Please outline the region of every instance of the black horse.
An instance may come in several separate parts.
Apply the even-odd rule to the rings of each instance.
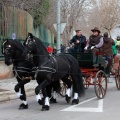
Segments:
[[[35,92],[37,96],[38,101],[42,99],[41,98],[39,94],[39,93],[41,89],[44,96],[44,103],[42,109],[43,110],[49,110],[49,106],[50,106],[47,92],[46,91],[46,86],[52,82],[53,81],[59,80],[61,79],[66,82],[68,84],[69,82],[66,78],[67,78],[70,76],[71,76],[73,84],[73,87],[74,97],[72,101],[72,104],[78,104],[79,102],[79,96],[84,94],[84,89],[82,75],[79,66],[78,61],[72,56],[68,54],[61,54],[54,57],[49,54],[46,49],[42,42],[37,38],[30,33],[28,33],[28,37],[26,39],[24,43],[25,47],[23,54],[24,57],[25,55],[27,59],[30,59],[30,54],[34,55],[33,56],[33,61],[35,65],[37,67],[36,71],[38,71],[37,77],[37,81],[39,85],[36,87]],[[69,94],[70,90],[68,90],[67,93],[68,93],[66,97],[66,98],[70,96]],[[68,81],[68,83],[67,82],[65,81]]]
[[[26,95],[24,87],[24,85],[34,78],[34,73],[32,73],[32,70],[34,66],[33,65],[32,58],[28,61],[22,58],[22,55],[24,47],[19,41],[15,40],[12,40],[8,39],[10,40],[6,40],[3,42],[2,49],[2,53],[5,57],[5,63],[6,65],[10,65],[13,64],[13,71],[16,76],[16,78],[18,82],[18,83],[15,87],[14,89],[17,94],[18,97],[22,100],[22,104],[19,107],[19,109],[26,109],[28,108],[28,104],[26,100]]]

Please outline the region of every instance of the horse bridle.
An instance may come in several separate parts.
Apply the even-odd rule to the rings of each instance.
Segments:
[[[4,48],[3,46],[3,54],[10,55],[10,53],[8,53],[8,49],[12,48],[11,47],[11,45],[7,45],[5,49]],[[13,51],[12,49],[11,51]]]

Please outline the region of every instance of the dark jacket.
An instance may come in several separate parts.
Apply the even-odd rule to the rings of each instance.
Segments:
[[[100,36],[95,36],[91,35],[89,39],[89,46],[93,46],[97,45],[100,41],[100,38],[103,36],[99,35]]]
[[[110,38],[106,37],[103,38],[104,42],[104,43],[102,47],[102,51],[103,55],[108,56],[112,56],[113,52],[112,54],[112,45],[114,41]]]
[[[82,35],[80,36],[75,35],[70,41],[70,44],[74,43],[75,44],[74,49],[75,49],[79,52],[84,52],[84,48],[86,44],[86,37]],[[79,44],[75,42],[78,40],[81,42]]]
[[[100,35],[96,36],[92,35],[89,37],[89,44],[88,42],[89,45],[87,49],[88,52],[92,52],[91,47],[94,46],[95,46],[100,43],[100,39],[103,37]],[[100,50],[98,51],[102,51],[101,47],[96,49]]]

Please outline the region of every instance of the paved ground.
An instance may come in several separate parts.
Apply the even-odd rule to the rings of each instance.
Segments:
[[[117,90],[115,86],[114,78],[109,79],[111,80],[109,81],[113,83],[108,83],[108,89],[107,94],[104,99],[105,100],[98,100],[95,95],[93,87],[91,87],[86,91],[86,95],[82,98],[80,100],[80,104],[76,106],[72,106],[71,108],[71,104],[67,104],[64,99],[59,96],[58,97],[58,103],[56,104],[52,104],[50,110],[50,111],[45,112],[41,111],[41,106],[38,105],[35,100],[35,97],[28,97],[29,109],[27,110],[18,110],[18,106],[22,103],[18,99],[0,103],[0,120],[119,120],[120,118],[120,91]],[[84,111],[87,109],[89,111]]]
[[[16,97],[15,93],[14,88],[17,83],[17,82],[16,78],[10,78],[12,79],[8,79],[0,80],[0,103],[2,101],[15,99]],[[35,88],[37,85],[36,81],[31,81],[31,82],[25,85],[25,89],[27,93],[27,96],[30,96],[35,94],[34,89],[35,91]]]

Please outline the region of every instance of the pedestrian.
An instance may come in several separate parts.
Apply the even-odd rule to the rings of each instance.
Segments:
[[[57,49],[55,45],[53,48],[53,55],[57,54]]]
[[[86,37],[83,35],[82,34],[81,30],[76,30],[76,35],[74,36],[73,37],[70,41],[71,46],[72,46],[69,51],[72,53],[76,53],[79,52],[83,53],[84,52],[84,48],[86,43]]]
[[[62,44],[60,45],[61,49],[61,53],[64,53],[65,51],[65,47],[66,49],[65,45]]]
[[[85,52],[89,53],[92,52],[93,54],[93,64],[98,64],[97,57],[96,55],[98,55],[96,54],[102,52],[103,38],[101,34],[100,35],[101,32],[98,27],[95,27],[95,28],[90,31],[92,31],[92,35],[90,36],[86,46],[85,48]]]
[[[50,55],[53,51],[52,47],[48,44],[47,48],[46,48],[49,54],[50,52]]]

